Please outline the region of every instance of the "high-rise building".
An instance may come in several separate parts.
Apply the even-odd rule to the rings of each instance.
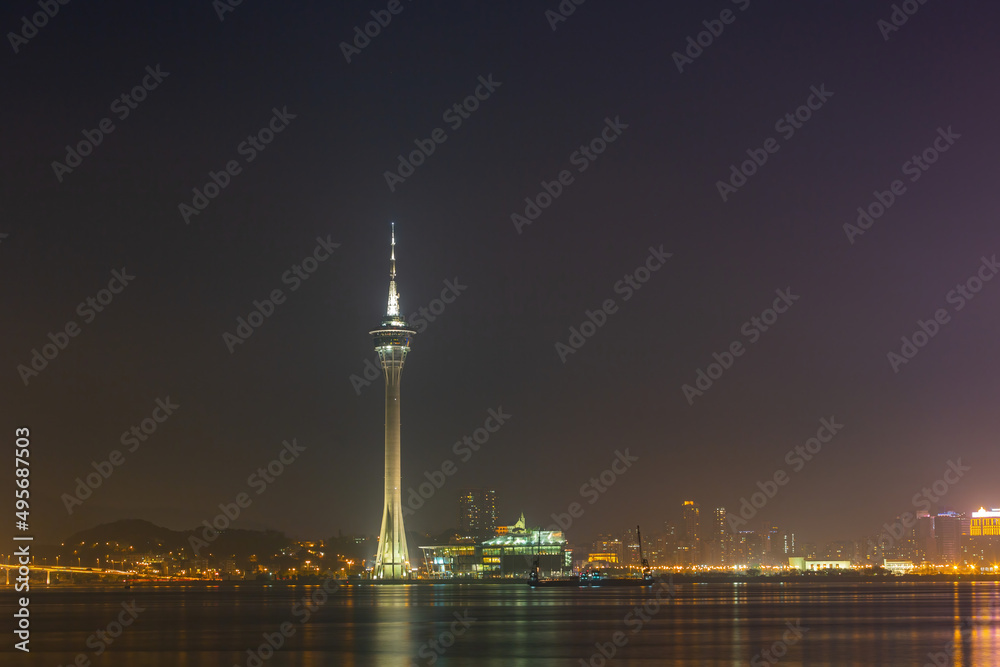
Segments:
[[[786,564],[788,562],[784,550],[784,540],[778,527],[772,525],[766,526],[762,532],[765,543],[765,553],[764,564],[773,566]]]
[[[824,551],[824,556],[825,560],[836,561],[842,561],[849,560],[856,563],[860,560],[857,556],[855,549],[855,543],[852,541],[842,541],[836,541],[828,542]]]
[[[653,540],[653,544],[651,552],[652,556],[650,560],[653,565],[659,567],[672,567],[677,565],[678,545],[677,541],[678,535],[678,531],[676,525],[666,521],[663,525],[663,531],[654,536]]]
[[[932,563],[936,561],[937,557],[937,549],[934,526],[934,517],[925,511],[917,513],[916,527],[914,527],[915,543],[915,561]]]
[[[783,551],[786,556],[790,556],[796,554],[795,534],[790,532],[785,532],[782,537],[783,547]]]
[[[684,501],[682,505],[682,533],[679,551],[682,565],[690,566],[700,564],[703,560],[700,528],[699,505],[693,501]]]
[[[766,536],[758,531],[745,530],[737,532],[734,537],[736,564],[748,568],[759,568],[767,559],[766,543]]]
[[[631,567],[638,567],[641,565],[640,546],[638,536],[637,528],[627,528],[621,538],[623,554],[622,564]]]
[[[665,566],[672,563],[668,562],[668,558],[665,537],[662,533],[657,533],[648,541],[648,547],[644,546],[644,550],[648,548],[648,558],[650,563],[655,567]]]
[[[711,534],[707,541],[708,552],[707,557],[708,564],[718,567],[730,567],[734,566],[733,555],[733,537],[726,520],[726,511],[724,507],[718,507],[713,510]]]
[[[963,538],[970,535],[970,518],[963,513],[950,511],[948,512],[939,512],[934,518],[934,532],[936,541],[938,563],[947,564],[959,563],[963,560],[965,544]]]
[[[495,490],[483,488],[465,488],[458,491],[458,530],[461,537],[493,537],[497,531],[497,503]]]
[[[391,236],[390,275],[387,312],[378,328],[370,332],[385,376],[385,475],[384,480],[385,498],[382,522],[373,578],[394,580],[409,577],[410,567],[401,504],[400,421],[400,380],[405,360],[409,351],[411,338],[417,332],[409,327],[400,310],[399,296],[396,289],[395,241],[393,223]]]

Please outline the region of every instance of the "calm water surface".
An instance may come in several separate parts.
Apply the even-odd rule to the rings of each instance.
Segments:
[[[31,591],[31,656],[14,651],[8,629],[0,655],[2,665],[69,665],[82,653],[92,666],[350,666],[473,665],[513,667],[603,665],[599,645],[614,656],[609,665],[1000,665],[1000,585],[993,583],[861,583],[849,584],[685,584],[644,589],[530,589],[524,585],[409,585],[371,588],[341,587],[307,615],[306,603],[321,603],[325,594],[319,586],[214,588],[138,587],[131,589],[40,589]],[[138,611],[133,623],[107,645],[93,633],[130,616],[121,604],[134,600]],[[13,609],[10,588],[0,593],[4,609]],[[272,655],[263,635],[283,644]]]

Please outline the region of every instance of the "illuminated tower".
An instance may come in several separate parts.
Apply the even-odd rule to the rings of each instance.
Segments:
[[[373,578],[385,580],[397,580],[406,578],[409,573],[409,561],[401,505],[400,427],[400,387],[401,375],[412,337],[416,332],[408,326],[405,319],[400,313],[399,296],[396,290],[394,223],[392,223],[390,274],[387,312],[381,323],[380,327],[370,332],[385,375],[385,499],[380,536]]]

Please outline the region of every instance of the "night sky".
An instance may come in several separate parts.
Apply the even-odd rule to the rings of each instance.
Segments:
[[[780,469],[789,480],[755,517],[817,543],[875,533],[957,461],[968,468],[935,507],[964,511],[1000,505],[997,331],[1000,281],[972,282],[971,300],[951,292],[978,274],[992,278],[1000,243],[997,212],[997,4],[930,0],[893,31],[891,2],[586,2],[557,22],[558,3],[401,2],[391,16],[386,2],[284,3],[247,0],[232,8],[206,0],[190,3],[68,3],[27,41],[5,38],[0,240],[3,430],[12,449],[15,426],[32,428],[32,531],[48,542],[116,518],[143,518],[178,530],[195,527],[244,490],[254,499],[235,527],[278,529],[300,539],[378,533],[383,493],[383,384],[351,385],[375,356],[370,335],[387,308],[389,221],[395,221],[401,310],[438,309],[415,337],[402,382],[403,499],[449,458],[458,470],[406,523],[409,530],[438,532],[456,524],[455,493],[462,486],[493,486],[500,497],[501,522],[546,525],[575,501],[585,509],[567,533],[581,547],[598,532],[640,524],[652,534],[677,516],[683,499],[734,510]],[[125,461],[70,515],[62,498],[116,448]],[[293,439],[305,449],[259,496],[247,479]],[[452,447],[501,408],[511,418],[465,461]],[[581,485],[610,467],[618,450],[639,459],[603,494],[581,495]],[[178,407],[132,452],[119,439],[169,398]],[[785,456],[817,433],[823,418],[845,426],[804,466]],[[80,329],[37,375],[17,370],[72,321]],[[737,341],[743,353],[699,396],[682,390]],[[276,289],[283,299],[245,341],[223,339]],[[572,355],[556,349],[610,298],[613,312]],[[437,130],[444,139],[402,182],[384,176]],[[941,308],[936,332],[905,364],[888,359]],[[392,21],[347,60],[343,50],[373,10]],[[6,3],[0,27],[20,33],[36,2]],[[114,128],[80,162],[66,155],[103,121]],[[880,198],[893,203],[865,229],[844,229]],[[90,308],[116,272],[132,276],[107,305]],[[645,279],[651,249],[671,255],[635,290],[623,280]],[[784,312],[763,331],[751,323],[778,300]],[[443,311],[433,304],[448,282],[465,287]],[[536,212],[524,200],[559,187],[559,196]],[[445,113],[479,91],[470,114]],[[225,186],[201,202],[211,171]],[[141,103],[120,98],[146,80]]]

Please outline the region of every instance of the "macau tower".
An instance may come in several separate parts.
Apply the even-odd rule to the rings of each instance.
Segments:
[[[390,270],[387,311],[378,328],[370,332],[385,376],[385,499],[379,543],[373,575],[374,580],[401,580],[409,577],[409,560],[403,521],[401,495],[400,436],[400,387],[401,375],[412,337],[417,332],[410,328],[400,311],[399,298],[396,287],[394,222],[392,224]]]

